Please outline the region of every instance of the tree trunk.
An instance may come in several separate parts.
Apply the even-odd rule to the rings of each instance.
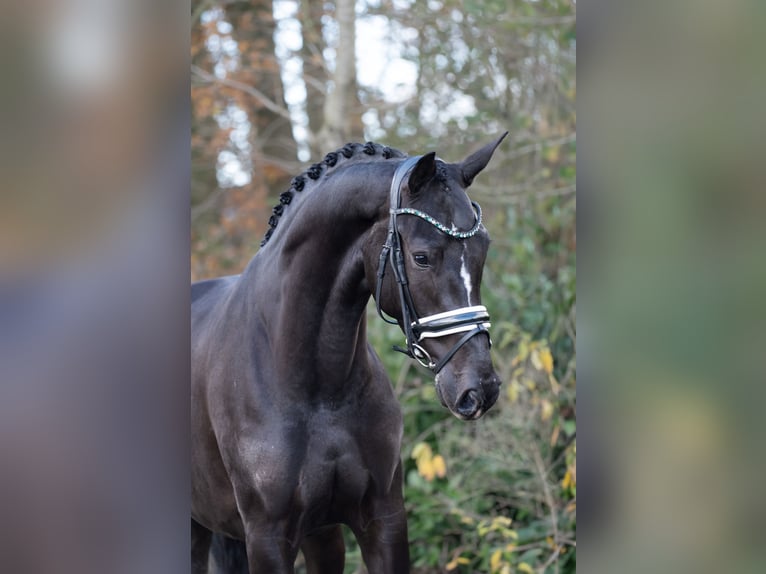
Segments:
[[[324,104],[327,85],[327,73],[323,55],[326,45],[322,31],[322,17],[325,13],[324,3],[311,0],[301,0],[300,9],[298,16],[301,25],[302,35],[302,44],[301,55],[303,71],[303,77],[306,89],[306,111],[308,118],[309,142],[311,157],[317,157],[322,153],[316,136],[320,131],[324,122]]]
[[[324,122],[317,136],[318,146],[325,152],[338,148],[351,139],[360,139],[362,135],[362,126],[360,116],[360,107],[357,96],[355,35],[355,0],[338,0],[335,5],[335,9],[339,32],[338,44],[336,48],[335,68],[332,78],[332,86],[324,101]]]
[[[272,206],[278,195],[288,187],[293,171],[284,167],[284,163],[293,164],[297,161],[297,148],[289,118],[277,112],[286,108],[280,67],[275,52],[273,6],[271,0],[246,0],[226,3],[214,2],[209,9],[223,9],[225,20],[233,27],[230,33],[218,31],[217,22],[195,21],[192,33],[193,62],[211,77],[199,78],[193,89],[194,113],[192,133],[192,154],[195,172],[193,192],[195,215],[192,237],[197,255],[193,263],[196,276],[211,276],[240,271],[253,254],[267,226]],[[235,153],[250,156],[243,169],[250,171],[251,181],[246,185],[219,189],[216,176],[221,150],[231,146],[230,129],[218,125],[215,117],[231,107],[235,106],[246,114],[247,122],[232,115],[228,121],[246,137],[249,149],[242,147],[240,142]],[[228,63],[225,78],[218,81],[214,74],[215,62],[205,43],[205,38],[212,35],[230,36],[237,46],[237,53],[220,60]],[[198,3],[194,7],[200,14],[204,6]],[[250,131],[241,132],[245,124]]]
[[[274,34],[276,26],[273,16],[273,5],[271,0],[252,0],[225,4],[226,15],[234,29],[233,33],[238,43],[242,66],[234,76],[237,80],[256,88],[277,106],[286,108],[280,67],[275,52]],[[297,147],[289,119],[276,114],[255,100],[251,98],[247,112],[253,129],[255,171],[261,170],[272,195],[280,192],[292,174],[271,163],[269,159],[293,161],[297,158]]]
[[[297,159],[297,146],[292,133],[292,126],[289,119],[276,113],[255,98],[246,97],[244,107],[251,125],[250,141],[252,146],[252,180],[250,186],[231,189],[227,195],[225,209],[230,215],[222,220],[230,235],[230,240],[241,252],[243,257],[251,257],[253,248],[266,230],[272,206],[278,195],[288,187],[293,174],[279,164],[285,160],[292,162]],[[276,26],[273,15],[273,5],[271,0],[249,0],[225,4],[227,18],[233,27],[233,35],[239,47],[241,65],[231,77],[235,80],[255,88],[277,107],[286,109],[280,66],[276,56],[274,37]]]

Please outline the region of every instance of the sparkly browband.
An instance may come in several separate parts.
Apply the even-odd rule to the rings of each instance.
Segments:
[[[478,203],[471,201],[476,217],[475,225],[469,231],[459,231],[453,228],[449,228],[428,214],[416,209],[407,207],[403,208],[391,209],[391,213],[396,215],[405,214],[416,216],[424,220],[432,225],[442,232],[454,238],[461,239],[469,238],[476,234],[480,228],[482,223],[482,213],[481,208]]]

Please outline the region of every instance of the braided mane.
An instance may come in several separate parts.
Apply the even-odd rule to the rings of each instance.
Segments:
[[[360,154],[371,157],[378,156],[385,160],[392,158],[402,158],[407,156],[403,152],[378,143],[368,142],[364,144],[358,143],[348,143],[338,150],[328,153],[322,161],[314,164],[291,181],[290,187],[279,196],[279,202],[273,209],[268,222],[269,228],[260,244],[262,248],[270,239],[286,208],[292,201],[295,194],[303,191],[308,183],[310,185],[323,175],[346,163],[348,159],[356,157],[364,157]]]

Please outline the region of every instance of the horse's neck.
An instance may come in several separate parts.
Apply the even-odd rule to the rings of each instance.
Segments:
[[[379,219],[381,210],[387,207],[388,182],[394,167],[370,165],[353,167],[357,177],[350,173],[343,177],[334,177],[331,184],[308,191],[299,212],[295,212],[276,243],[268,247],[269,268],[278,275],[268,291],[270,299],[276,302],[269,311],[268,329],[276,369],[284,384],[294,386],[296,392],[320,393],[328,396],[345,391],[347,386],[366,376],[368,368],[365,310],[370,297],[370,289],[365,280],[362,247],[373,224]]]

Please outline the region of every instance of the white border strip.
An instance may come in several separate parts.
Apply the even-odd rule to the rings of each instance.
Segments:
[[[437,338],[449,335],[472,330],[476,328],[479,324],[475,323],[464,325],[441,331],[436,332],[432,331],[425,331],[420,334],[418,341],[420,341],[426,338]],[[480,323],[480,325],[488,330],[491,326],[490,322]]]
[[[428,316],[420,318],[417,323],[413,323],[413,327],[418,324],[422,327],[428,322],[435,320],[449,317],[472,312],[487,312],[486,306],[481,305],[464,307]]]

